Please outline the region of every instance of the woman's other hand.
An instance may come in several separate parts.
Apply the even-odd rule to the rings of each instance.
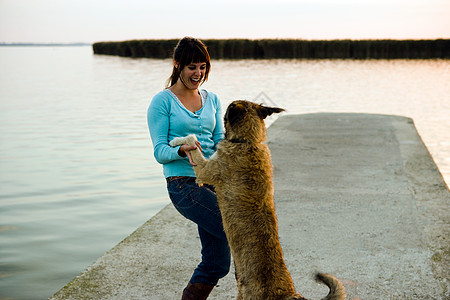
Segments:
[[[196,150],[198,147],[203,153],[203,151],[199,142],[195,140],[195,144],[197,145],[189,145],[185,144],[181,145],[178,151],[178,154],[182,157],[188,157],[189,161],[192,166],[196,166],[197,165],[194,161],[193,163],[192,157],[190,151]]]

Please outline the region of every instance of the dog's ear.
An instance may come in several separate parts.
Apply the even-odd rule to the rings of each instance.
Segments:
[[[245,108],[242,104],[236,103],[238,104],[233,103],[231,104],[230,104],[225,115],[225,123],[228,121],[231,127],[242,119],[245,114]]]
[[[264,119],[274,113],[280,113],[284,111],[286,111],[282,108],[272,107],[268,107],[260,105],[257,110],[258,114],[261,119]]]

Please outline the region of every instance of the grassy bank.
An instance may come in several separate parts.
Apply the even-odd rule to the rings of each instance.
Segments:
[[[409,59],[415,59],[450,58],[450,39],[424,40],[334,40],[312,41],[292,39],[263,39],[259,40],[239,39],[229,39],[225,40],[213,39],[202,40],[207,46],[212,58],[217,59],[259,59],[282,58],[298,58],[319,59],[323,58],[340,59],[394,59],[398,58]],[[170,58],[173,50],[178,40],[174,39],[167,40],[134,40],[115,42],[99,42],[93,44],[93,50],[95,54],[115,55],[127,57]]]

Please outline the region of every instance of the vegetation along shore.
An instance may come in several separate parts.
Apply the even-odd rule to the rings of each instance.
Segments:
[[[260,59],[283,58],[330,59],[450,59],[450,39],[422,40],[311,40],[289,39],[262,39],[258,40],[242,39],[204,39],[203,41],[207,46],[212,59]],[[93,50],[95,54],[115,55],[127,57],[170,58],[178,39],[155,40],[132,40],[113,42],[98,42],[93,44]]]

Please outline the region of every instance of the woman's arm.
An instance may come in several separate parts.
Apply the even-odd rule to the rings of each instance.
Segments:
[[[168,136],[169,134],[170,112],[170,104],[167,98],[163,97],[159,92],[152,100],[147,112],[147,120],[154,151],[154,156],[158,163],[163,164],[176,160],[183,159],[178,153],[179,147],[171,147],[169,144],[169,140]]]
[[[217,96],[215,96],[215,99],[216,113],[215,115],[216,125],[213,132],[214,150],[216,150],[216,147],[219,142],[224,139],[224,132],[223,119],[221,102]]]

